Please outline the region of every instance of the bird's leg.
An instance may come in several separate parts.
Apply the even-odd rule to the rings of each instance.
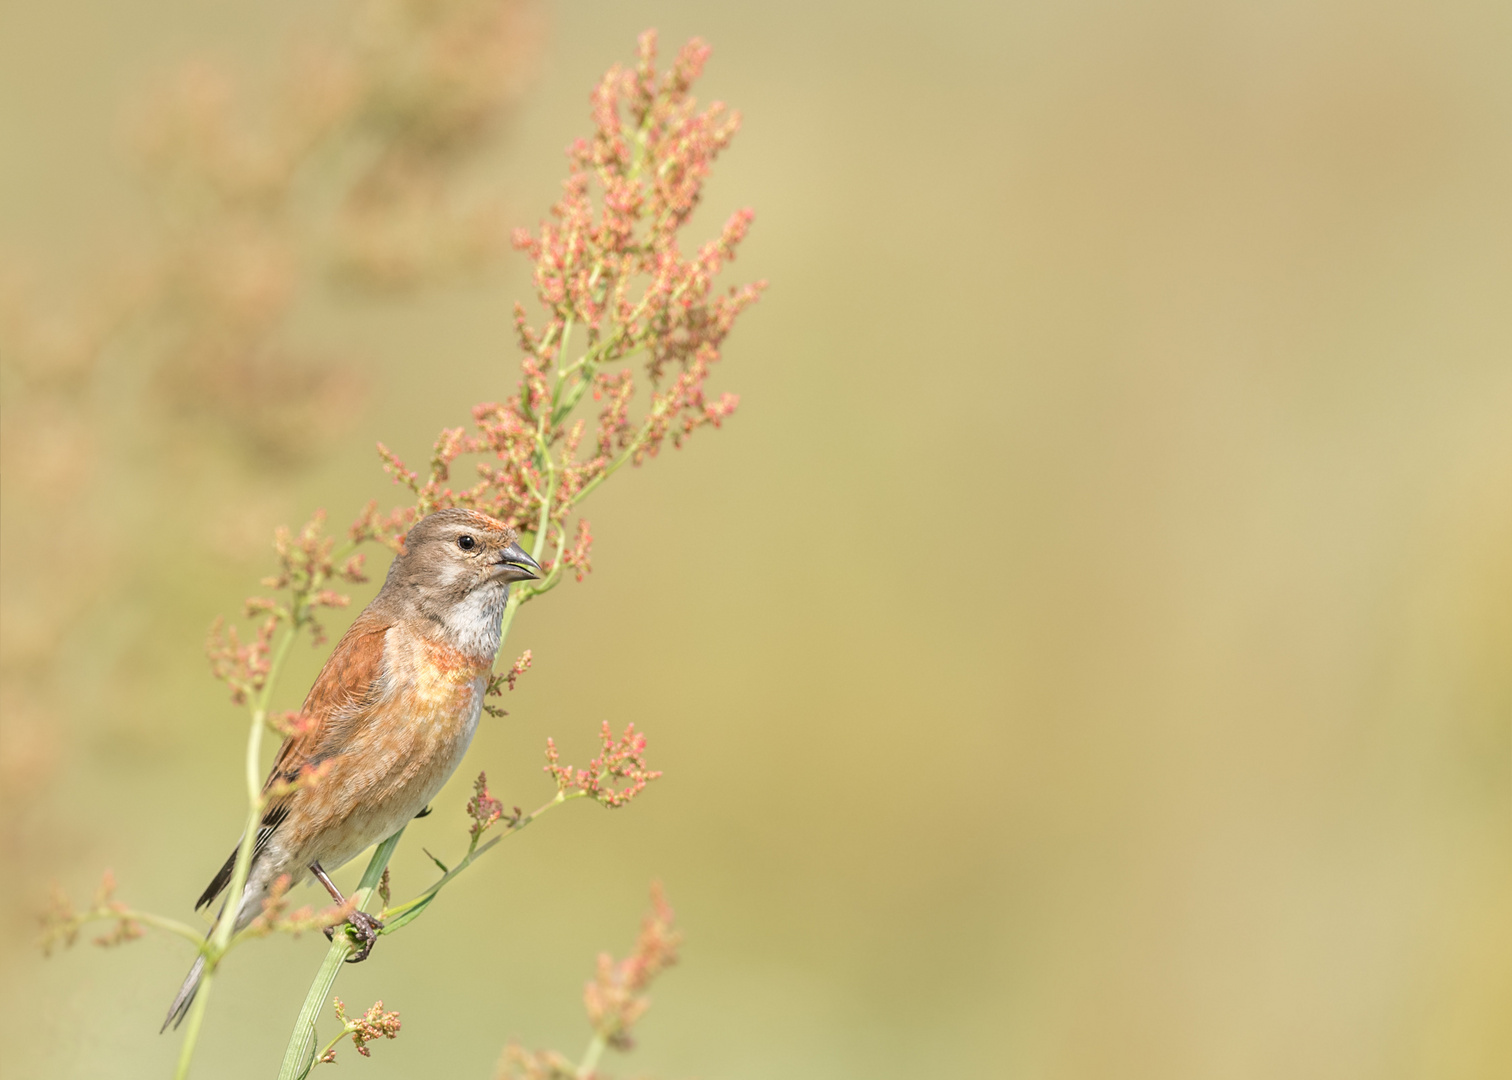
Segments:
[[[357,908],[352,911],[346,922],[360,943],[358,951],[346,959],[348,963],[360,962],[368,957],[384,924],[381,920]],[[338,904],[346,904],[346,899],[319,864],[315,862],[308,867]],[[324,929],[327,939],[333,939],[335,926]]]
[[[325,888],[334,901],[338,904],[345,904],[345,898],[338,888],[323,869],[318,862],[310,864],[309,869]]]

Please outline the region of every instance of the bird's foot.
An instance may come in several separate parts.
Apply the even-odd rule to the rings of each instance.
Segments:
[[[366,959],[370,954],[379,934],[384,926],[383,921],[368,913],[357,909],[344,923],[325,928],[324,932],[328,940],[333,939],[337,926],[343,927],[346,934],[358,947],[354,954],[346,958],[346,963],[357,963]]]

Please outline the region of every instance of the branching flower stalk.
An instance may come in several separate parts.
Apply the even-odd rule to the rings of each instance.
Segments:
[[[507,1046],[499,1066],[498,1080],[602,1080],[598,1065],[606,1049],[627,1052],[634,1047],[633,1029],[651,1005],[647,993],[652,983],[663,971],[677,963],[682,936],[675,926],[675,916],[658,883],[653,883],[651,895],[652,908],[643,920],[640,936],[630,955],[618,961],[606,952],[599,955],[594,979],[585,985],[583,1001],[593,1036],[576,1064],[557,1051],[528,1051],[513,1041]]]
[[[742,241],[754,215],[746,208],[729,216],[718,236],[685,257],[678,236],[699,204],[708,170],[739,128],[739,117],[717,102],[700,111],[690,91],[710,52],[696,39],[682,49],[669,71],[657,73],[655,33],[641,36],[636,66],[611,68],[591,95],[594,133],[571,144],[564,193],[536,234],[518,230],[513,243],[532,258],[541,319],[536,325],[517,303],[514,324],[523,355],[519,383],[505,402],[485,402],[472,409],[472,427],[442,430],[423,476],[379,443],[383,468],[413,495],[413,502],[383,514],[371,502],[340,541],[325,535],[322,512],[296,534],[280,528],[274,541],[281,571],[263,582],[276,595],[248,599],[245,614],[259,622],[246,638],[217,621],[207,647],[213,671],[250,712],[245,767],[249,809],[224,907],[204,941],[191,928],[123,907],[106,890],[83,916],[59,906],[49,917],[49,940],[73,941],[84,922],[108,919],[118,924],[108,943],[129,939],[149,924],[192,939],[206,962],[205,975],[187,1017],[176,1077],[187,1076],[218,967],[230,949],[250,937],[336,925],[380,896],[384,934],[397,932],[425,912],[443,888],[501,840],[555,807],[585,797],[613,809],[627,804],[660,774],[645,765],[645,737],[631,726],[618,738],[604,722],[601,754],[580,770],[562,764],[555,743],[548,739],[546,770],[556,784],[556,794],[534,811],[505,813],[480,773],[467,810],[472,821],[467,851],[451,868],[433,856],[442,876],[413,899],[390,906],[387,864],[404,830],[379,844],[345,907],[288,912],[285,881],[278,883],[259,918],[237,935],[232,930],[250,870],[259,823],[270,800],[289,794],[286,786],[262,791],[262,744],[265,727],[290,736],[306,722],[299,713],[271,713],[279,672],[295,639],[306,631],[317,646],[326,639],[317,613],[350,602],[332,584],[364,582],[362,545],[376,542],[398,551],[410,526],[435,510],[457,506],[481,510],[523,533],[544,573],[540,580],[516,584],[503,612],[502,644],[520,607],[557,587],[569,572],[580,582],[590,570],[593,536],[587,519],[569,520],[583,500],[626,464],[641,465],[668,443],[678,448],[700,427],[719,427],[738,405],[733,394],[706,395],[705,383],[738,314],[759,297],[764,281],[716,292],[712,281]],[[356,939],[338,932],[308,992],[284,1053],[279,1080],[303,1077],[349,1035],[366,1054],[365,1042],[399,1032],[398,1016],[377,1006],[357,1021],[339,1013],[343,1031],[318,1053],[315,1022]],[[628,1047],[628,1029],[644,1007],[638,991],[658,968],[651,960],[621,971],[603,959],[598,987],[587,996],[596,1036],[575,1076],[590,1076],[604,1047]],[[507,670],[490,678],[488,697],[512,689],[533,660],[528,649]],[[452,468],[463,455],[476,458],[476,482],[453,488]],[[643,416],[632,420],[630,407],[640,384],[650,396]],[[670,964],[676,945],[670,937],[646,947]],[[598,405],[591,441],[580,408],[590,397]],[[291,781],[294,786],[320,783],[318,767]]]

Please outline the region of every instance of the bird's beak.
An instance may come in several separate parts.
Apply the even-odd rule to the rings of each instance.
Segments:
[[[539,564],[516,543],[511,543],[500,552],[498,577],[507,582],[538,579],[542,576]]]

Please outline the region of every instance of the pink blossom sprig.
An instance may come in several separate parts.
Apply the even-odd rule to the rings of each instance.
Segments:
[[[226,627],[223,618],[216,618],[207,637],[206,650],[213,676],[227,683],[233,704],[244,704],[265,686],[271,670],[272,639],[280,621],[271,616],[261,622],[250,640],[243,643],[235,627]]]
[[[329,759],[315,764],[302,766],[294,776],[287,778],[281,776],[269,782],[261,797],[264,805],[274,803],[289,796],[302,788],[313,788],[323,781],[335,764]]]
[[[504,808],[502,803],[493,797],[488,787],[486,773],[480,772],[474,784],[474,794],[466,805],[466,811],[473,823],[469,830],[471,841],[474,846],[483,833],[504,816]]]
[[[261,903],[262,910],[240,934],[241,938],[261,937],[276,932],[283,932],[297,937],[306,932],[325,929],[345,922],[357,908],[355,899],[318,909],[310,904],[291,909],[288,894],[292,884],[292,878],[286,874],[276,878]]]
[[[547,740],[545,771],[553,777],[562,796],[569,797],[588,796],[609,808],[618,808],[627,804],[642,792],[648,783],[663,775],[660,771],[647,769],[644,755],[647,743],[645,735],[636,731],[633,723],[628,725],[624,734],[616,740],[607,720],[601,726],[602,751],[584,770],[561,765],[559,752],[551,738]],[[626,781],[623,787],[615,788],[615,781]]]
[[[323,629],[311,612],[317,608],[343,608],[349,604],[351,597],[323,586],[337,578],[354,584],[368,581],[364,571],[364,556],[358,552],[336,567],[337,539],[323,534],[326,515],[324,510],[317,510],[310,520],[296,533],[282,526],[275,531],[274,548],[280,567],[279,572],[263,579],[262,584],[268,588],[285,591],[290,595],[287,603],[256,597],[247,600],[248,614],[265,610],[281,620],[309,626],[316,645],[325,641]]]
[[[76,911],[67,897],[57,885],[53,886],[47,906],[42,916],[42,950],[47,955],[59,943],[70,948],[77,940],[80,929],[88,922],[110,919],[115,924],[110,931],[93,938],[95,944],[104,947],[115,946],[141,937],[144,933],[136,914],[124,904],[114,899],[116,884],[113,874],[106,870],[89,907],[83,912]]]
[[[77,910],[60,887],[54,884],[48,901],[41,915],[41,946],[45,955],[58,945],[70,947],[75,944],[83,926],[96,922],[111,923],[108,930],[92,939],[94,944],[103,947],[120,945],[143,936],[145,926],[176,934],[197,947],[204,941],[203,929],[132,908],[115,898],[116,883],[113,874],[106,870],[89,905],[84,910]]]
[[[286,738],[307,734],[316,727],[317,717],[305,715],[299,711],[290,710],[267,715],[267,723],[276,733]]]
[[[764,281],[720,290],[714,281],[735,256],[754,218],[749,208],[735,211],[714,238],[684,250],[682,233],[700,202],[709,170],[739,128],[739,117],[717,102],[701,108],[690,92],[710,53],[706,45],[690,41],[666,72],[657,70],[655,34],[643,34],[634,68],[613,67],[592,95],[593,134],[572,143],[561,197],[536,232],[517,231],[513,243],[533,261],[537,313],[516,305],[515,329],[523,355],[512,394],[473,407],[471,424],[442,429],[424,466],[412,467],[387,445],[378,447],[384,470],[408,495],[407,504],[383,513],[371,502],[351,525],[345,547],[323,535],[319,517],[299,533],[280,532],[275,548],[283,571],[266,583],[286,595],[248,601],[249,613],[321,635],[312,613],[347,599],[328,587],[335,577],[362,573],[360,557],[339,561],[362,544],[375,541],[401,553],[406,532],[424,516],[450,506],[481,510],[519,532],[545,576],[512,588],[501,622],[505,635],[519,605],[555,587],[569,572],[581,582],[592,569],[593,529],[576,511],[581,501],[624,465],[642,465],[669,443],[678,449],[701,427],[720,427],[739,405],[735,394],[711,391],[707,384],[738,316],[762,294]],[[581,769],[562,764],[555,744],[548,739],[546,768],[557,788],[553,798],[530,814],[507,814],[481,774],[468,803],[469,847],[451,868],[433,857],[442,875],[414,898],[393,907],[384,888],[381,932],[394,933],[422,914],[447,884],[501,840],[565,801],[588,797],[608,808],[624,807],[661,774],[645,764],[646,738],[631,725],[618,738],[605,722],[600,753]],[[659,900],[635,955],[617,963],[606,957],[586,997],[596,1041],[573,1075],[592,1078],[599,1052],[630,1045],[630,1031],[645,1009],[644,987],[676,954],[670,910]],[[249,659],[248,687],[259,731],[289,632]],[[284,1061],[307,1061],[310,1022],[331,984],[324,974],[313,983]],[[501,696],[531,664],[528,651],[508,671],[489,678],[485,696]],[[336,1041],[360,1029],[337,1007],[344,1029],[317,1060],[332,1061]],[[529,1066],[545,1077],[561,1065],[551,1055],[534,1055]],[[381,873],[392,846],[374,856],[366,881]],[[387,1016],[379,1004],[363,1019],[378,1030]],[[462,457],[473,458],[471,478],[458,473]],[[285,717],[282,725],[293,733],[301,721]],[[229,641],[226,665],[238,656]]]
[[[594,1036],[580,1062],[575,1063],[553,1050],[528,1051],[512,1040],[506,1047],[498,1067],[497,1080],[601,1080],[604,1075],[598,1071],[599,1059],[605,1049],[628,1051],[634,1047],[633,1029],[651,1005],[647,992],[657,976],[677,962],[682,935],[675,927],[675,918],[659,883],[652,883],[652,909],[643,919],[641,931],[632,953],[619,961],[606,952],[599,955],[594,979],[585,984],[583,1001]]]
[[[552,1050],[529,1051],[513,1040],[506,1047],[498,1067],[497,1080],[579,1080],[578,1066],[560,1053]]]
[[[553,588],[565,567],[581,581],[590,569],[592,534],[586,521],[567,525],[574,507],[623,464],[641,465],[667,442],[679,447],[698,427],[719,427],[739,404],[735,394],[709,395],[705,384],[738,315],[761,295],[764,281],[718,291],[713,282],[744,240],[754,215],[748,208],[734,212],[717,236],[685,255],[679,235],[700,201],[709,170],[739,128],[739,116],[717,102],[701,110],[690,91],[710,53],[697,39],[685,46],[668,71],[657,73],[655,32],[641,36],[635,68],[613,67],[592,94],[593,134],[571,144],[562,196],[536,232],[517,230],[514,244],[532,259],[539,321],[517,304],[516,333],[523,356],[516,392],[503,401],[475,406],[472,429],[448,428],[438,435],[427,470],[413,470],[387,446],[378,447],[386,472],[415,496],[415,506],[381,519],[373,507],[353,530],[393,545],[416,517],[450,505],[479,509],[536,538],[534,546],[549,572],[546,581],[520,588],[525,599]],[[452,466],[463,455],[477,455],[476,483],[454,487]],[[589,394],[598,406],[593,432],[575,410]],[[643,415],[631,416],[638,382],[648,397]]]
[[[281,526],[275,532],[274,549],[279,571],[262,579],[263,586],[283,595],[247,597],[243,612],[248,619],[261,619],[253,637],[243,642],[235,627],[227,628],[219,617],[212,626],[206,648],[214,676],[228,683],[233,704],[246,704],[266,689],[280,654],[273,643],[279,626],[286,625],[294,632],[307,628],[315,646],[327,640],[324,629],[315,612],[322,608],[337,609],[349,606],[350,597],[327,586],[337,580],[355,584],[366,582],[364,554],[353,551],[356,540],[338,546],[336,538],[324,535],[325,512],[319,509],[297,533]]]
[[[317,1059],[317,1063],[336,1063],[335,1046],[343,1039],[350,1036],[358,1053],[366,1058],[372,1055],[366,1044],[382,1038],[395,1039],[402,1027],[398,1011],[384,1011],[382,999],[378,1001],[361,1016],[354,1019],[347,1018],[344,1003],[337,996],[334,1000],[334,1008],[337,1018],[342,1024],[342,1029]]]
[[[506,672],[491,674],[485,692],[486,696],[502,696],[505,687],[512,691],[518,680],[530,667],[533,661],[533,651],[527,648],[514,662]],[[509,714],[503,708],[486,703],[482,707],[491,715],[501,717]]]
[[[701,108],[691,92],[711,52],[700,40],[689,41],[666,71],[657,72],[655,32],[642,34],[635,67],[613,66],[591,95],[592,134],[571,144],[562,196],[535,232],[519,230],[513,243],[533,260],[538,319],[516,304],[516,335],[523,354],[516,391],[502,402],[483,402],[472,409],[472,425],[442,429],[423,470],[411,469],[390,447],[378,444],[384,470],[413,496],[412,504],[383,513],[371,502],[353,523],[342,555],[371,540],[400,551],[406,531],[426,514],[455,505],[480,510],[533,537],[532,552],[547,572],[544,580],[517,585],[512,601],[516,606],[555,587],[569,572],[580,582],[591,572],[593,533],[586,518],[568,524],[577,505],[623,464],[641,465],[669,441],[677,448],[701,426],[720,427],[739,404],[734,394],[709,395],[705,383],[737,318],[765,289],[762,281],[718,291],[714,279],[735,256],[754,218],[749,208],[732,213],[718,235],[685,254],[680,233],[701,201],[708,172],[739,129],[740,117],[718,101]],[[315,610],[347,605],[348,597],[326,586],[333,580],[364,581],[360,552],[339,565],[335,538],[323,535],[323,512],[296,533],[282,528],[274,539],[280,570],[263,582],[286,598],[249,598],[247,612],[309,627],[317,644],[325,638]],[[212,666],[241,704],[267,683],[268,641],[244,646],[233,636],[212,639]],[[457,484],[453,468],[463,455],[475,457],[475,482]],[[597,407],[593,426],[575,411],[589,395]],[[643,414],[632,415],[637,389],[648,396]]]
[[[399,507],[386,514],[379,513],[377,500],[371,500],[350,527],[349,536],[352,544],[357,545],[370,541],[376,541],[396,552],[402,551],[404,536],[417,519],[415,506]],[[380,443],[380,452],[384,449]]]
[[[617,961],[608,952],[599,954],[595,978],[584,986],[584,1005],[595,1034],[610,1047],[623,1051],[633,1047],[632,1029],[651,1004],[644,992],[657,975],[677,962],[682,936],[675,928],[674,913],[667,903],[660,883],[653,883],[651,894],[652,911],[644,917],[636,946],[629,956]]]

